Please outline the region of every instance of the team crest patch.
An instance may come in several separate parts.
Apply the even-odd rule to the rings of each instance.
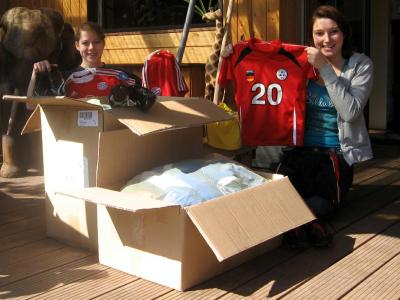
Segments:
[[[277,78],[280,80],[284,80],[287,78],[287,74],[288,75],[286,70],[284,69],[279,69],[276,73]]]
[[[118,75],[118,79],[122,81],[124,81],[128,79],[128,75],[126,73],[122,72],[121,71]]]
[[[97,85],[97,89],[100,90],[106,90],[108,88],[108,84],[105,82],[99,82]]]
[[[255,71],[253,70],[247,70],[246,73],[246,80],[250,83],[254,81]]]
[[[155,94],[156,95],[161,95],[161,88],[159,87],[152,87],[151,90],[151,92]]]

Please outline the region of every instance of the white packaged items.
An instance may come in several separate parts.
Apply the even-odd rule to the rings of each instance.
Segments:
[[[259,185],[267,180],[263,177],[230,160],[219,157],[213,158],[196,159],[188,160],[166,165],[141,173],[130,179],[127,183],[121,190],[121,192],[131,193],[142,198],[150,198],[187,206],[199,203],[221,196]]]

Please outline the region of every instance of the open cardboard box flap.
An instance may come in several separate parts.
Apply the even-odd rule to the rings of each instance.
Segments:
[[[214,253],[220,262],[248,249],[271,239],[289,230],[316,219],[291,184],[289,178],[285,177],[256,187],[247,189],[202,203],[185,208],[190,218]],[[167,207],[179,207],[179,205],[152,199],[142,199],[136,198],[131,194],[119,192],[101,188],[84,188],[59,192],[57,193],[98,204],[134,212],[143,210],[160,209]]]
[[[108,113],[126,126],[133,132],[138,135],[142,135],[171,129],[175,129],[189,127],[194,127],[217,121],[222,121],[231,119],[232,117],[213,103],[202,98],[157,97],[158,101],[145,113],[138,109],[114,108],[103,112]],[[100,106],[86,102],[87,99],[73,99],[65,96],[49,97],[33,97],[6,95],[2,99],[9,101],[15,101],[25,103],[38,104],[41,106],[66,106],[73,107],[85,110],[102,110]],[[31,116],[24,128],[23,133],[38,131],[40,127],[39,111],[36,109]]]
[[[3,100],[9,101],[13,101],[22,103],[37,104],[43,106],[62,106],[79,107],[87,109],[99,109],[100,107],[94,104],[88,103],[86,100],[88,99],[77,99],[71,98],[64,96],[38,96],[32,97],[22,96],[8,95],[4,95]]]
[[[174,204],[163,201],[148,198],[144,200],[140,198],[135,197],[135,195],[124,193],[102,188],[96,187],[89,187],[91,188],[76,189],[72,189],[61,191],[56,192],[57,194],[64,195],[74,198],[79,199],[97,204],[115,208],[128,211],[136,212],[140,211],[166,207],[179,207],[179,205]]]
[[[285,232],[315,219],[314,215],[308,208],[300,196],[291,184],[288,178],[285,177],[281,179],[272,181],[256,187],[247,189],[200,204],[188,207],[186,209],[189,216],[215,254],[218,260],[222,261],[234,255],[268,240]]]
[[[116,108],[109,111],[120,121],[132,131],[138,135],[143,135],[165,130],[200,126],[211,122],[227,120],[233,118],[209,100],[207,101],[201,98],[182,98],[179,100],[165,100],[156,102],[148,112],[144,113],[139,110],[130,110],[122,108]]]

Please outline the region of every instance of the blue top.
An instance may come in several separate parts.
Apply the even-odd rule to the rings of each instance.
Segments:
[[[304,138],[304,146],[313,147],[323,147],[340,149],[340,144],[338,134],[337,113],[336,109],[331,99],[325,86],[321,86],[315,81],[310,80],[307,85],[306,108],[305,133]]]

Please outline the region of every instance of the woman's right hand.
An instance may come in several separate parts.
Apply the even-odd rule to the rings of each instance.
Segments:
[[[50,72],[52,68],[53,67],[58,65],[50,64],[51,63],[47,60],[42,60],[44,61],[41,61],[34,63],[33,67],[33,71],[37,73],[42,73],[47,71]]]

